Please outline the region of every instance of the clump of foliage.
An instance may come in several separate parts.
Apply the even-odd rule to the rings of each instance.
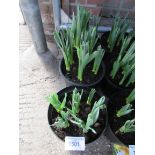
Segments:
[[[79,113],[79,109],[80,110],[79,108],[81,99],[82,98],[83,90],[81,91],[81,95],[76,88],[73,90],[72,99],[72,113],[75,114]]]
[[[57,119],[57,121],[53,124],[56,125],[57,128],[65,128],[69,127],[69,124],[68,119],[69,113],[67,112],[61,111],[60,114],[62,116],[58,116]]]
[[[85,36],[83,35],[88,29],[89,21],[90,17],[90,13],[83,8],[82,8],[78,6],[77,9],[77,16],[74,15],[74,13],[73,13],[73,17],[72,21],[71,30],[73,37],[74,47],[79,47],[81,42],[81,39],[83,38],[80,38]]]
[[[125,105],[119,110],[118,110],[116,115],[118,116],[116,117],[120,117],[128,114],[132,112],[134,109],[132,109],[132,105],[131,104],[127,104]]]
[[[90,28],[89,23],[91,16],[91,14],[85,9],[78,6],[77,9],[77,15],[75,16],[73,12],[73,18],[71,27],[66,30],[61,30],[58,32],[54,32],[54,37],[57,44],[61,50],[63,54],[64,59],[66,68],[66,72],[71,70],[71,66],[74,64],[73,55],[77,55],[78,59],[78,79],[79,81],[83,81],[83,73],[86,67],[89,63],[90,62],[94,60],[94,64],[93,66],[92,73],[96,75],[98,72],[102,59],[104,55],[104,49],[101,48],[101,46],[98,46],[96,50],[94,50],[95,45],[96,45],[98,38],[97,31],[96,27],[91,27]],[[72,49],[76,49],[75,51]]]
[[[70,71],[70,68],[73,63],[73,36],[70,30],[71,29],[66,29],[68,30],[60,30],[59,32],[55,31],[54,34],[54,38],[58,46],[63,54],[64,59],[67,72],[68,71]]]
[[[83,93],[83,88],[80,94],[76,88],[75,88],[72,93],[72,97],[71,101],[66,101],[67,95],[66,93],[65,96],[62,102],[59,101],[58,96],[57,94],[54,94],[47,97],[48,102],[53,106],[60,115],[57,117],[56,122],[52,125],[54,125],[58,128],[65,128],[69,127],[70,123],[73,123],[83,130],[83,133],[87,133],[90,130],[94,133],[96,134],[96,132],[92,127],[96,122],[98,119],[100,110],[106,108],[105,102],[105,98],[104,96],[102,97],[97,101],[95,101],[94,106],[92,103],[92,100],[96,91],[94,90],[96,89],[91,89],[91,91],[90,91],[87,99],[86,104],[90,104],[91,103],[90,107],[93,105],[90,113],[88,115],[87,120],[86,122],[79,118],[80,105]],[[66,106],[66,102],[70,103],[71,102],[71,109]]]
[[[52,94],[50,95],[46,98],[49,103],[55,108],[58,113],[60,113],[65,107],[67,95],[65,92],[65,96],[62,102],[60,102],[57,94]]]
[[[133,111],[135,110],[132,108],[132,104],[135,99],[135,89],[133,89],[126,99],[126,104],[119,109],[116,113],[116,117],[117,117],[119,118],[129,114]],[[116,132],[116,134],[119,133],[123,134],[125,133],[134,132],[135,124],[135,119],[131,120],[127,120],[123,126],[119,128]]]
[[[135,47],[134,34],[132,31],[130,34],[123,39],[123,44],[122,44],[120,52],[118,56],[113,65],[113,67],[110,76],[114,79],[119,71],[121,71],[122,75],[122,79],[120,79],[119,85],[122,85],[124,83],[126,87],[127,87],[135,82]]]
[[[90,126],[93,126],[98,119],[99,115],[99,111],[102,109],[106,108],[105,103],[104,105],[105,97],[102,97],[99,99],[100,100],[95,102],[93,107],[90,113],[88,114],[87,121],[85,122],[79,118],[70,111],[70,113],[72,117],[72,119],[70,119],[71,122],[77,125],[78,125],[78,127],[83,129],[83,133],[86,133],[90,130],[94,133],[96,134],[96,131]]]
[[[121,106],[123,107],[119,109],[116,114],[117,117],[121,117],[130,113],[135,109],[132,108],[132,104],[135,99],[135,89],[133,89],[126,99],[126,104],[123,106]]]
[[[95,89],[91,89],[91,90],[88,97],[87,102],[87,104],[91,105],[91,103],[95,93],[96,93],[96,90]]]
[[[65,96],[62,102],[60,102],[60,101],[57,94],[52,94],[50,95],[46,98],[47,100],[54,108],[60,115],[59,117],[58,115],[57,122],[56,120],[55,125],[59,128],[65,128],[69,127],[68,117],[69,113],[64,111],[66,103],[67,94],[65,92]]]
[[[123,134],[131,132],[134,132],[135,130],[135,119],[131,119],[133,120],[127,120],[124,125],[120,128],[118,128],[120,129],[116,131],[116,134],[119,133]]]
[[[83,74],[84,70],[88,64],[89,63],[93,60],[94,60],[94,63],[92,71],[95,74],[97,74],[98,71],[103,57],[104,55],[104,50],[100,48],[102,47],[100,45],[97,49],[97,50],[92,53],[89,53],[89,46],[88,42],[85,43],[84,41],[80,46],[80,48],[77,48],[77,53],[79,62],[78,67],[78,78],[81,82],[83,79]]]
[[[130,24],[129,21],[126,20],[126,18],[122,19],[121,18],[118,14],[114,17],[113,25],[112,23],[112,28],[109,35],[107,42],[108,42],[108,46],[110,50],[110,52],[112,52],[115,46],[120,44],[120,43],[124,37],[126,32],[127,32],[128,29]]]

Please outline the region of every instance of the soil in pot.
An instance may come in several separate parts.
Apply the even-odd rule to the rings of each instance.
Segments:
[[[101,65],[97,74],[96,76],[92,71],[93,67],[93,63],[95,62],[92,61],[87,65],[83,73],[83,81],[79,81],[78,78],[78,60],[77,56],[74,56],[74,63],[71,67],[71,70],[70,71],[66,71],[64,60],[62,60],[61,69],[63,75],[70,81],[71,81],[76,84],[83,84],[87,85],[85,84],[92,85],[90,84],[97,82],[95,81],[99,81],[100,78],[104,76],[104,73],[105,71],[102,65]]]
[[[72,123],[69,124],[71,125],[67,128],[62,129],[58,128],[57,127],[52,125],[56,121],[57,116],[59,115],[54,108],[50,105],[49,107],[48,116],[49,123],[51,126],[52,124],[51,128],[54,132],[60,139],[64,141],[65,140],[65,136],[74,136],[78,137],[83,136],[85,137],[85,142],[88,143],[92,142],[93,141],[98,138],[106,127],[107,125],[107,115],[106,110],[100,110],[100,112],[99,117],[97,121],[92,127],[98,133],[96,134],[95,134],[91,131],[85,134],[83,134],[82,129],[81,129],[76,125]],[[80,107],[80,111],[78,115],[78,117],[82,119],[82,120],[86,122],[88,114],[90,113],[93,105],[91,106],[89,106],[86,102],[88,94],[88,92],[86,91],[84,91],[81,101]],[[69,101],[71,98],[71,92],[70,92],[66,94],[68,94],[67,101]],[[92,103],[93,103],[100,98],[99,96],[95,96]],[[67,107],[70,108],[71,108],[71,104],[70,102],[67,102]],[[64,95],[62,94],[59,99],[62,100],[63,100]]]
[[[121,117],[120,118],[116,117],[116,114],[119,109],[124,105],[125,105],[126,102],[125,101],[126,97],[130,94],[129,93],[128,91],[120,91],[122,92],[117,93],[113,96],[111,98],[108,103],[108,118],[111,129],[115,135],[120,141],[126,145],[134,145],[135,143],[135,132],[128,133],[124,134],[119,134],[121,133],[115,134],[115,133],[127,120],[131,120],[131,119],[135,118],[135,111],[133,111],[129,114]],[[133,103],[132,102],[133,108],[135,108],[135,104]]]

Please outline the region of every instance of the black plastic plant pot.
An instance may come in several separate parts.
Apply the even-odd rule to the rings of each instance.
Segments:
[[[135,111],[133,111],[129,114],[125,115],[121,117],[117,117],[116,114],[119,109],[126,104],[126,100],[127,96],[131,93],[128,91],[121,91],[114,94],[114,95],[110,97],[108,103],[107,107],[108,111],[108,120],[110,128],[112,133],[115,138],[112,139],[116,139],[115,143],[121,143],[127,146],[131,145],[135,145],[135,132],[125,133],[118,133],[116,132],[120,127],[124,125],[124,124],[127,120],[131,120],[135,118]],[[135,109],[135,102],[131,103],[133,107],[131,108]]]
[[[101,92],[107,96],[108,97],[112,97],[110,96],[118,92],[119,91],[129,91],[133,90],[134,86],[134,85],[131,87],[122,87],[118,85],[117,85],[114,83],[109,79],[105,76],[101,82],[99,88],[98,86],[98,90],[100,90],[100,92]]]
[[[115,62],[109,60],[109,64],[106,64],[106,72],[104,77],[103,80],[102,79],[100,86],[101,84],[101,92],[102,90],[104,94],[105,93],[109,98],[110,95],[115,93],[119,91],[129,91],[133,90],[133,89],[135,86],[135,84],[131,84],[128,86],[127,87],[124,83],[121,85],[119,85],[119,83],[122,77],[123,76],[121,71],[119,71],[116,75],[114,79],[113,80],[111,76],[110,76],[112,68],[112,64]],[[123,82],[128,83],[126,82],[130,79],[127,79]]]
[[[110,31],[106,31],[108,32],[104,32],[101,37],[99,41],[102,47],[103,48],[105,49],[105,53],[103,59],[103,61],[106,67],[106,70],[105,75],[103,79],[100,84],[100,88],[102,92],[106,94],[108,96],[118,91],[124,90],[128,90],[128,88],[122,87],[112,82],[108,76],[109,75],[111,70],[112,70],[113,64],[117,58],[119,54],[120,50],[120,46],[118,46],[114,47],[113,51],[111,53],[110,50],[108,47],[108,43],[107,42]]]
[[[119,85],[113,82],[109,77],[105,76],[104,78],[106,82],[109,86],[110,89],[111,87],[111,90],[118,91],[129,91],[133,89],[134,87],[134,85],[127,87]]]
[[[100,43],[102,48],[104,48],[107,53],[109,53],[108,43],[107,42],[110,32],[111,31],[107,31],[103,32],[103,33],[99,40]]]
[[[105,67],[104,63],[101,63],[99,70],[97,75],[95,75],[92,71],[92,69],[93,63],[87,65],[86,69],[84,71],[84,75],[83,80],[82,82],[78,80],[77,76],[78,70],[77,60],[75,60],[75,64],[77,65],[73,66],[72,66],[71,70],[74,72],[70,73],[72,72],[67,72],[65,66],[64,59],[62,58],[60,62],[59,69],[59,71],[61,75],[64,79],[67,87],[71,86],[88,87],[96,88],[102,80],[105,74]]]
[[[49,125],[56,136],[60,139],[64,141],[65,140],[65,136],[81,137],[81,136],[85,137],[85,143],[87,144],[92,142],[99,138],[102,133],[104,133],[107,127],[108,123],[108,118],[107,109],[100,110],[99,117],[97,121],[92,127],[96,132],[98,134],[94,134],[90,129],[87,133],[83,133],[82,129],[77,126],[78,125],[71,123],[69,120],[69,127],[61,129],[62,128],[58,128],[54,125],[53,125],[57,118],[59,114],[57,112],[50,103],[49,107],[48,112],[48,119]],[[87,120],[87,117],[92,108],[93,104],[90,106],[87,104],[86,103],[88,95],[90,91],[90,89],[88,88],[76,87],[78,91],[82,92],[81,91],[83,88],[83,94],[81,100],[80,106],[80,110],[78,114],[78,117],[85,121]],[[75,86],[70,86],[72,87],[67,87],[63,89],[57,93],[60,101],[62,101],[64,97],[65,93],[67,93],[67,99],[66,106],[71,109],[71,102],[68,102],[71,100],[72,94],[73,89],[74,91]],[[93,103],[98,100],[101,96],[96,92],[93,98],[92,103]],[[107,99],[104,101],[107,102]]]

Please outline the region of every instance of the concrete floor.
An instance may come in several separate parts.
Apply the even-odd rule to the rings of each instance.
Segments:
[[[60,76],[58,70],[59,54],[54,44],[50,44],[51,52],[47,52],[43,54],[38,55],[35,50],[32,43],[30,35],[28,35],[29,40],[20,42],[20,59],[19,64],[20,64],[19,68],[20,74],[20,81],[19,112],[19,125],[20,133],[19,135],[20,155],[75,155],[79,154],[79,155],[83,154],[88,155],[111,155],[110,142],[102,133],[101,137],[94,142],[86,146],[86,150],[84,152],[80,152],[64,151],[64,143],[55,136],[51,130],[48,124],[47,118],[48,104],[45,99],[48,94],[52,92],[57,92],[66,86],[63,80]],[[24,27],[25,32],[21,31],[19,33],[29,33],[26,27]],[[28,41],[27,48],[24,47]],[[20,38],[20,40],[24,40],[24,38]],[[20,35],[23,37],[26,35]]]

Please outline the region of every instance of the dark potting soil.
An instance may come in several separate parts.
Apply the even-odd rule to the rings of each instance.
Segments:
[[[66,71],[64,60],[62,66],[62,71],[66,78],[72,81],[73,82],[81,84],[91,84],[97,81],[98,80],[99,80],[103,73],[102,66],[100,66],[100,67],[97,74],[95,74],[92,72],[93,66],[93,61],[88,64],[84,70],[83,75],[83,81],[79,81],[78,78],[78,60],[76,56],[74,59],[74,63],[71,67],[71,70],[70,71]]]
[[[116,135],[115,132],[122,126],[123,126],[126,121],[135,118],[135,111],[133,111],[129,114],[121,117],[119,119],[116,115],[117,111],[124,105],[126,104],[126,101],[125,100],[127,96],[128,96],[130,92],[126,91],[120,91],[122,92],[118,93],[111,97],[111,98],[108,103],[108,117],[110,126],[113,132],[118,139],[126,145],[130,145],[133,144],[134,146],[135,142],[135,132],[134,132],[123,134],[117,133]],[[135,109],[135,103],[132,103],[133,107],[131,108]]]
[[[50,110],[49,121],[49,125],[50,123],[52,129],[57,136],[64,141],[65,140],[65,136],[74,136],[78,137],[83,136],[85,137],[85,142],[88,143],[93,141],[99,137],[104,129],[105,129],[106,125],[106,111],[104,110],[100,110],[99,117],[97,121],[92,127],[97,133],[98,134],[94,134],[92,131],[88,131],[88,133],[84,134],[83,135],[82,129],[81,129],[76,125],[72,123],[68,122],[70,123],[70,126],[67,128],[62,129],[55,127],[57,126],[52,125],[53,124],[55,123],[56,119],[58,116],[59,115],[54,108],[50,105]],[[89,95],[85,93],[84,91],[81,101],[82,101],[80,105],[80,110],[78,116],[80,118],[84,121],[86,122],[88,114],[90,113],[93,105],[91,106],[90,106],[87,104],[86,103],[87,97],[84,97]],[[71,102],[68,102],[67,103],[67,107],[71,109]],[[71,99],[71,95],[72,94],[68,95],[67,100],[68,101]],[[96,98],[91,102],[93,103],[100,98]],[[64,98],[62,96],[60,100]]]

